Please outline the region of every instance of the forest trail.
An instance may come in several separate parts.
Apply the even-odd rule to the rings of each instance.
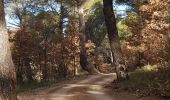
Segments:
[[[28,93],[24,93],[18,96],[18,100],[157,100],[159,99],[151,98],[138,98],[134,95],[126,93],[110,94],[109,94],[108,90],[103,87],[106,84],[108,84],[113,81],[116,77],[116,75],[112,73],[112,74],[93,75],[89,76],[82,80],[78,81],[70,81],[62,83],[61,83],[58,85],[46,88],[43,88],[31,91]]]

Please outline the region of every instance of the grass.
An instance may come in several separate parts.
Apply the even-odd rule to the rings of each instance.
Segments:
[[[83,80],[81,79],[87,78],[88,75],[84,74],[80,75],[75,76],[77,77],[72,77],[65,79],[61,79],[53,81],[49,81],[45,82],[45,81],[40,82],[34,81],[26,83],[24,83],[21,85],[17,85],[17,90],[16,88],[17,92],[18,93],[19,93],[32,90],[43,87],[48,87],[54,85],[58,84],[56,83],[62,83],[70,81],[68,80],[76,81]]]
[[[137,93],[141,96],[151,95],[155,95],[163,97],[170,97],[170,68],[168,67],[163,67],[161,68],[155,65],[154,66],[148,65],[141,68],[129,73],[129,80],[126,80],[117,84],[118,90],[125,90]]]
[[[17,93],[19,93],[32,90],[37,88],[46,87],[51,85],[55,83],[56,82],[40,82],[32,81],[32,82],[21,84],[23,85],[18,85],[16,91],[17,89]]]

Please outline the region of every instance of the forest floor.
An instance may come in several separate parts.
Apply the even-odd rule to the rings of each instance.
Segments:
[[[18,94],[18,100],[159,100],[158,98],[154,97],[140,97],[140,98],[135,95],[131,93],[124,92],[118,93],[114,92],[107,88],[104,87],[109,84],[116,78],[115,74],[103,74],[101,75],[89,75],[89,76],[73,80],[64,81],[64,82],[57,83],[48,87],[45,87],[28,91],[21,93]]]

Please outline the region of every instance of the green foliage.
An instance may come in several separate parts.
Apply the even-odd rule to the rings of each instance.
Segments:
[[[152,66],[150,65],[146,65],[148,66],[145,66],[136,70],[137,71],[131,72],[129,74],[130,79],[123,82],[122,82],[117,86],[122,88],[121,89],[121,90],[124,89],[132,92],[136,91],[135,92],[142,96],[156,94],[154,95],[165,97],[169,97],[170,95],[170,78],[169,80],[170,74],[170,67],[160,67],[156,65]]]
[[[130,34],[128,31],[128,26],[126,24],[124,19],[123,19],[117,23],[118,32],[121,39],[127,39]]]
[[[105,23],[104,19],[102,5],[100,1],[96,0],[93,2],[95,2],[91,8],[92,9],[88,15],[86,16],[88,20],[87,21],[86,26],[87,24],[86,33],[88,34],[89,38],[90,39],[98,46],[100,45],[102,41],[105,36],[106,32],[106,27],[104,21]]]
[[[95,3],[101,2],[101,0],[93,0],[94,4]]]
[[[131,12],[126,13],[128,14],[126,21],[127,24],[133,24],[138,23],[139,25],[139,18],[140,20],[139,15],[136,14],[138,13]]]
[[[51,85],[55,83],[56,82],[40,82],[32,81],[32,82],[21,84],[23,85],[18,85],[16,90],[18,94],[19,93],[23,93],[22,92],[28,91],[39,88],[44,87],[50,86]]]

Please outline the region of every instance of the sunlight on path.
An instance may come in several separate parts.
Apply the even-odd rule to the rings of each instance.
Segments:
[[[113,81],[116,77],[116,75],[112,73],[113,74],[108,74],[92,75],[81,81],[77,82],[69,80],[68,83],[57,85],[52,87],[36,91],[34,93],[30,94],[30,98],[29,95],[24,98],[20,98],[19,100],[159,100],[157,99],[146,99],[138,98],[135,96],[131,94],[125,93],[127,94],[120,94],[122,93],[114,94],[109,94],[103,86],[106,84],[108,84]]]
[[[54,93],[51,93],[47,96],[49,97],[48,100],[66,100],[66,99],[71,97],[75,95],[71,94],[72,95],[66,93],[73,88],[75,88],[83,86],[83,85],[80,84],[86,83],[97,78],[99,76],[93,76],[95,77],[91,77],[88,79],[81,81],[77,84],[67,84],[62,88],[53,92]]]
[[[45,99],[48,100],[46,99],[51,100],[70,100],[70,98],[74,97],[74,100],[76,96],[76,99],[78,95],[81,94],[82,91],[84,91],[84,88],[88,88],[90,89],[86,91],[86,94],[90,95],[94,95],[103,94],[105,93],[101,91],[102,87],[101,85],[105,83],[110,82],[114,79],[112,78],[110,78],[113,77],[113,74],[110,74],[106,75],[94,75],[90,77],[75,84],[67,84],[63,86],[64,87],[58,90],[52,92],[54,93],[50,93],[49,91],[50,95],[49,93],[48,98]],[[110,79],[105,78],[109,76],[111,77],[109,78]],[[77,98],[80,100],[80,96]],[[75,89],[79,91],[74,91]],[[86,99],[88,98],[83,98]]]

